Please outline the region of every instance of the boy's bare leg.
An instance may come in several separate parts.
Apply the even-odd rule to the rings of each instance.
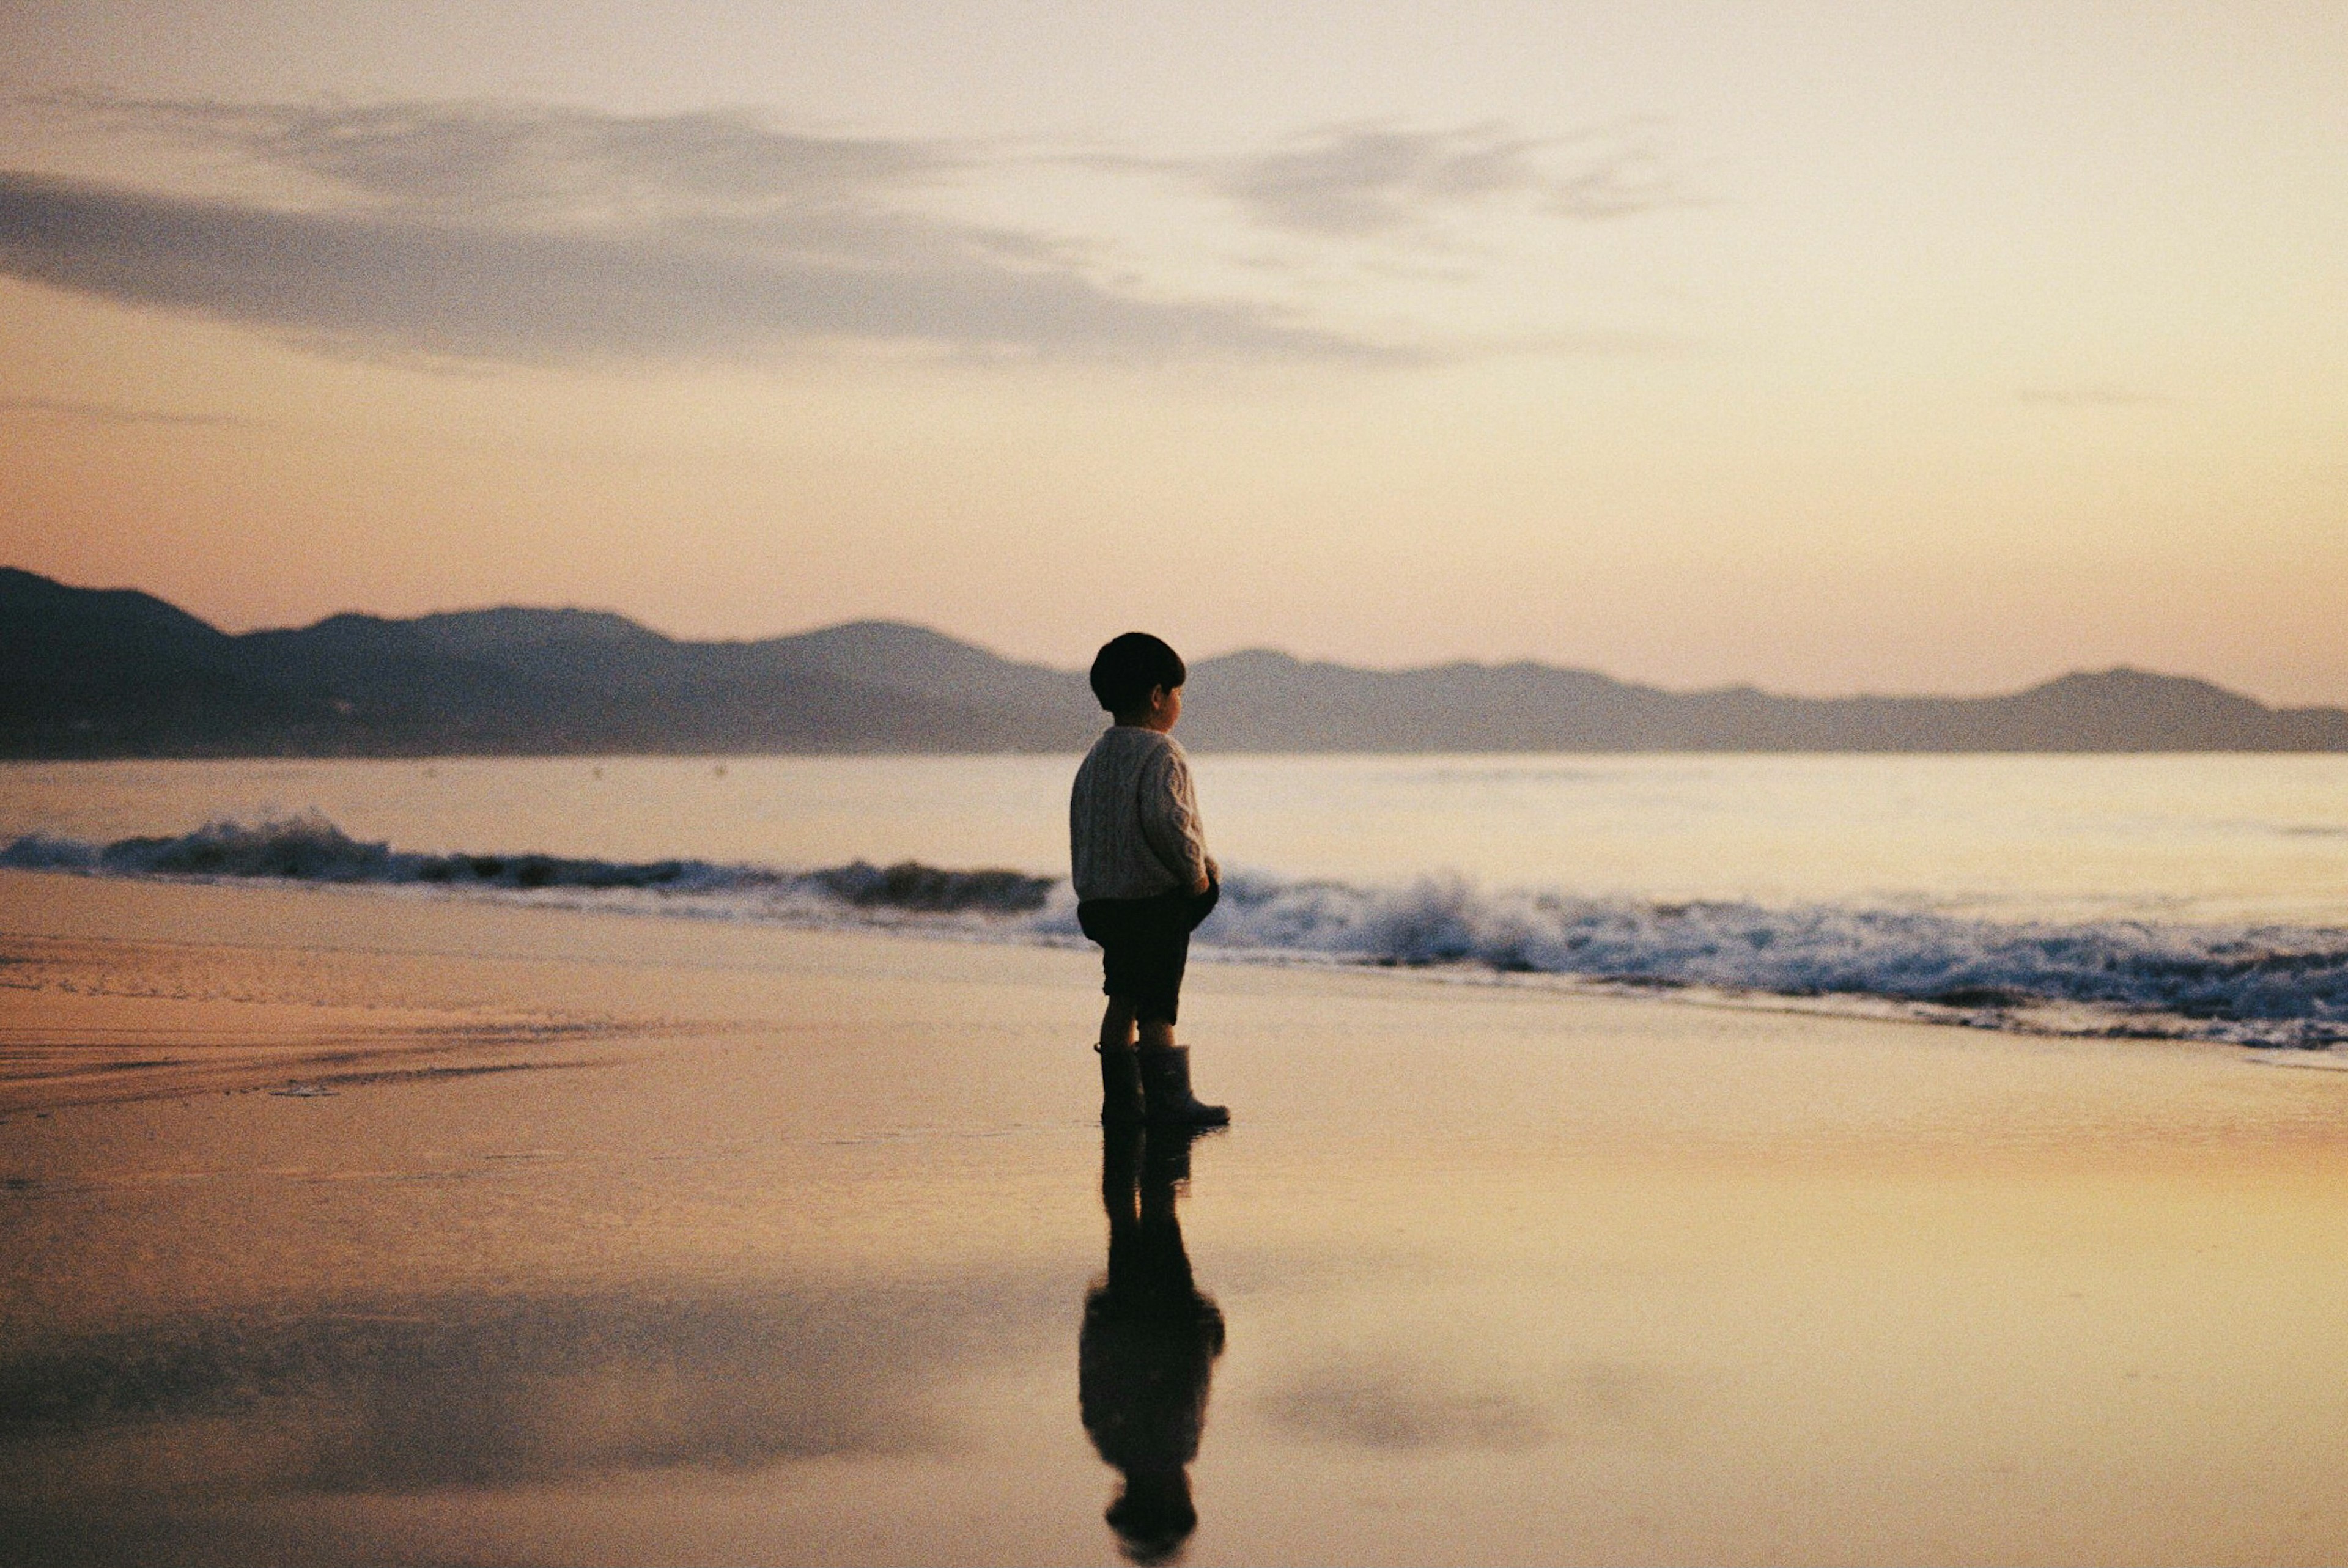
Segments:
[[[1099,1053],[1103,1089],[1102,1121],[1105,1126],[1138,1125],[1146,1116],[1146,1104],[1134,1043],[1136,1010],[1132,1002],[1112,997],[1105,1009],[1100,1031]]]
[[[1175,1044],[1175,1025],[1161,1020],[1148,1020],[1138,1023],[1138,1043],[1145,1049],[1169,1049]]]

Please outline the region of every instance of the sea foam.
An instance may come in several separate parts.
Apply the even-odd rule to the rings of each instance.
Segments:
[[[2312,1049],[2348,1039],[2348,931],[2313,927],[2172,925],[2131,921],[2005,923],[1900,907],[1594,898],[1538,890],[1491,890],[1453,876],[1382,887],[1235,871],[1198,938],[1201,957],[1436,968],[1460,974],[1533,976],[1607,988],[1679,991],[1715,999],[1865,1010],[2039,1032],[2149,1035]],[[630,862],[521,854],[426,855],[355,839],[313,815],[249,825],[222,821],[179,836],[131,837],[101,845],[36,833],[0,848],[0,866],[108,876],[410,886],[510,899],[819,926],[898,926],[1013,940],[1076,940],[1075,901],[1064,880],[1003,869],[952,870],[910,862],[790,870],[690,859]]]

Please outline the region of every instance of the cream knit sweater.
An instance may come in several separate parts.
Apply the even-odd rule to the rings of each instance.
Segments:
[[[1192,886],[1216,869],[1206,851],[1195,791],[1184,750],[1166,733],[1138,726],[1115,725],[1096,742],[1076,774],[1069,805],[1073,887],[1080,899],[1146,897]]]

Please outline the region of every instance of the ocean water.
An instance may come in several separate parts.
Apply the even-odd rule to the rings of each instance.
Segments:
[[[1199,937],[1203,959],[1412,966],[1451,978],[1643,991],[1712,1003],[1883,1012],[1984,1028],[2208,1038],[2263,1046],[2322,1047],[2348,1038],[2348,756],[1225,756],[1194,757],[1211,844],[1226,867],[1226,899]],[[1065,871],[1065,798],[1073,756],[136,763],[0,765],[0,865],[61,874],[289,879],[371,886],[401,895],[593,906],[717,919],[910,927],[984,940],[1076,941]]]

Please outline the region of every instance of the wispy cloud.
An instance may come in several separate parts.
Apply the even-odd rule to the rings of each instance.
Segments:
[[[193,426],[216,426],[240,425],[247,422],[231,415],[131,408],[111,405],[35,397],[0,396],[0,411],[34,413],[112,425],[141,425]]]
[[[1195,166],[1214,189],[1268,226],[1324,235],[1381,235],[1415,230],[1445,214],[1505,200],[1526,202],[1551,216],[1587,220],[1629,216],[1682,200],[1666,177],[1662,159],[1644,139],[1623,131],[1562,139],[1527,137],[1498,124],[1455,128],[1354,126],[1321,129],[1269,152]]]
[[[1392,351],[1282,321],[1248,303],[1159,302],[1117,295],[1066,269],[1020,267],[968,255],[860,260],[798,243],[791,224],[742,220],[559,229],[455,222],[399,213],[287,212],[51,179],[0,175],[0,269],[20,278],[135,303],[440,355],[525,363],[737,357],[809,339],[838,338],[935,343],[963,349],[1379,358]]]
[[[819,342],[889,343],[965,354],[1159,358],[1186,356],[1406,363],[1458,352],[1350,329],[1245,281],[1181,288],[1128,252],[1033,221],[973,220],[956,196],[1057,163],[1180,176],[1195,192],[1233,206],[1267,245],[1332,236],[1398,242],[1363,262],[1367,276],[1410,251],[1403,241],[1440,216],[1507,202],[1552,217],[1591,218],[1636,212],[1672,199],[1654,157],[1626,137],[1540,139],[1490,126],[1441,131],[1360,126],[1323,131],[1262,154],[1204,161],[1100,159],[913,138],[805,134],[729,111],[638,117],[507,102],[264,105],[132,100],[72,94],[40,101],[43,111],[100,134],[198,151],[203,169],[241,170],[233,180],[201,174],[139,187],[83,174],[0,172],[0,274],[122,302],[232,321],[363,349],[506,363],[742,359]]]
[[[97,122],[180,135],[242,149],[270,163],[304,170],[405,211],[476,219],[579,220],[759,210],[869,212],[878,192],[915,187],[970,165],[971,155],[945,143],[919,139],[803,135],[768,128],[745,113],[713,111],[662,116],[620,116],[565,108],[480,101],[340,105],[249,105],[109,99],[80,95],[50,100]]]

